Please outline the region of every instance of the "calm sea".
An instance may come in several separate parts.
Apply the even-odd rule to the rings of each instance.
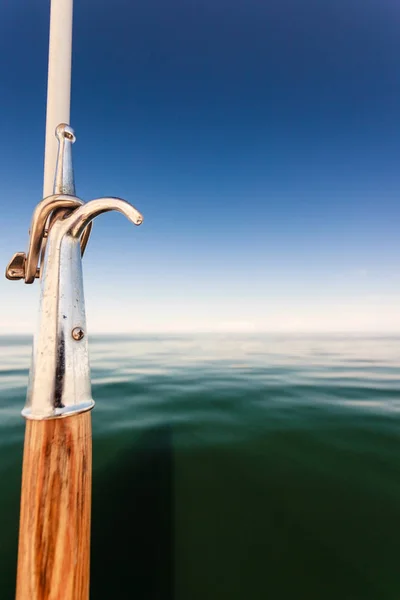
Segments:
[[[93,444],[94,460],[91,600],[115,598],[149,600],[275,600],[301,598],[309,600],[400,600],[400,338],[364,337],[205,336],[192,337],[91,337],[90,344],[94,398],[97,403],[93,413]],[[13,599],[16,559],[21,465],[24,425],[20,412],[24,403],[30,355],[30,338],[0,338],[0,599]]]

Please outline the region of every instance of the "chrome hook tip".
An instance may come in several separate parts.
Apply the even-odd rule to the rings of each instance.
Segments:
[[[55,134],[59,141],[63,140],[61,139],[66,139],[70,141],[71,143],[75,143],[76,139],[76,137],[73,128],[68,125],[69,124],[61,123],[56,127]]]

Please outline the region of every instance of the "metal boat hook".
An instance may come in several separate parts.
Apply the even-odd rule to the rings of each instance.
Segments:
[[[30,284],[40,275],[42,286],[39,317],[39,326],[35,337],[26,406],[22,412],[26,418],[35,420],[50,419],[90,410],[94,404],[91,392],[81,258],[89,238],[92,220],[101,213],[114,210],[123,213],[134,225],[140,225],[144,218],[131,204],[119,198],[109,197],[92,200],[85,203],[75,195],[75,189],[71,147],[75,140],[74,132],[68,125],[60,124],[56,130],[59,147],[53,195],[41,201],[34,211],[31,225],[28,252],[15,254],[7,267],[6,276],[10,280],[23,279]]]

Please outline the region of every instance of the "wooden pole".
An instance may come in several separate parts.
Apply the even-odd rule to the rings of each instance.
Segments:
[[[92,454],[91,419],[90,411],[65,417],[46,420],[27,420],[26,427],[23,463],[16,600],[87,600],[89,595],[90,531],[91,502]],[[48,73],[44,178],[44,198],[53,192],[57,153],[56,127],[61,123],[69,123],[70,108],[72,30],[73,0],[51,0]]]
[[[26,425],[23,465],[16,600],[87,600],[89,595],[90,535],[92,460],[91,412],[56,419],[39,421],[27,420]]]

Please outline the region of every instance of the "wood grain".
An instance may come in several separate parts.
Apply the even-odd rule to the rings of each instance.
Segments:
[[[89,595],[90,535],[92,460],[91,412],[48,421],[27,421],[26,426],[23,465],[16,600],[87,600]]]

